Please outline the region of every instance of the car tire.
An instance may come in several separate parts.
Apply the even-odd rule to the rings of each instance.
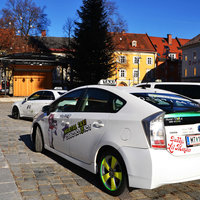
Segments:
[[[40,153],[44,151],[44,143],[41,130],[39,126],[37,126],[35,132],[36,130],[35,134],[35,138],[34,145],[35,152],[40,152]]]
[[[17,106],[14,106],[12,110],[12,117],[15,119],[19,119],[20,117],[20,115],[19,110]]]
[[[119,153],[114,150],[107,150],[101,154],[98,164],[98,174],[100,181],[102,187],[104,191],[113,196],[117,196],[123,193],[127,187],[127,174],[125,165],[123,160]]]

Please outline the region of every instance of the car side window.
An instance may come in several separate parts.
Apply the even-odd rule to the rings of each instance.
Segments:
[[[29,97],[28,96],[28,100],[41,100],[42,98],[43,91],[39,91],[33,94]]]
[[[84,91],[85,90],[81,89],[79,90],[75,90],[77,91],[70,92],[60,98],[55,102],[51,105],[51,107],[50,111],[53,112],[75,112],[77,109],[80,102],[80,100],[81,96]]]
[[[80,108],[80,112],[94,112],[111,113],[116,112],[120,110],[125,104],[126,103],[125,100],[110,92],[102,89],[99,89],[89,88],[85,94],[83,98],[81,107]]]
[[[55,100],[55,98],[53,92],[49,91],[44,91],[42,97],[43,100]]]
[[[161,85],[157,84],[156,86],[155,84],[155,88],[157,88],[167,90],[173,92],[189,97],[193,99],[200,99],[200,95],[199,90],[200,90],[200,86],[196,85],[180,85],[176,84],[178,85],[168,84],[170,85],[165,84]]]

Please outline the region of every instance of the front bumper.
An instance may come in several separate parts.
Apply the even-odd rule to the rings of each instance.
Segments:
[[[125,147],[121,149],[121,153],[124,159],[126,165],[128,176],[129,182],[129,186],[138,188],[151,189],[167,184],[178,183],[182,182],[195,180],[200,179],[200,172],[199,168],[200,164],[200,154],[193,155],[175,156],[171,154],[166,150],[142,149]]]

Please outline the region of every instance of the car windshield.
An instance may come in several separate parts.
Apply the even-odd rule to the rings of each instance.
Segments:
[[[144,100],[153,105],[161,109],[167,113],[180,112],[191,111],[195,111],[200,110],[200,104],[194,101],[183,97],[178,95],[173,94],[161,93],[131,93],[131,94],[136,96],[143,100]]]

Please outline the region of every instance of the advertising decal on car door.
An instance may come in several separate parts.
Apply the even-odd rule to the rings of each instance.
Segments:
[[[78,123],[71,126],[66,126],[62,129],[63,133],[63,139],[69,140],[70,139],[74,137],[89,131],[91,131],[91,124],[87,125],[87,120],[85,119],[83,120],[78,122]]]

